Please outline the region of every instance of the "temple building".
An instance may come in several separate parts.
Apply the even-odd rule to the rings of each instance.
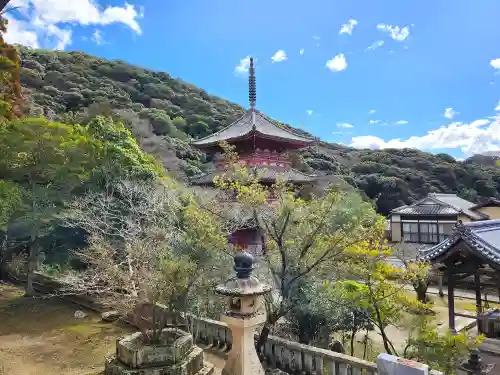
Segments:
[[[451,236],[457,222],[472,222],[495,219],[500,219],[500,200],[493,198],[483,201],[480,205],[466,200],[454,194],[431,193],[426,197],[412,204],[396,208],[391,211],[390,218],[389,239],[393,242],[401,242],[433,245],[437,244]]]
[[[498,318],[500,311],[489,312],[483,310],[483,302],[486,292],[497,294],[496,302],[500,295],[500,220],[486,220],[474,222],[458,222],[451,236],[433,247],[421,251],[418,258],[421,261],[435,263],[436,269],[440,271],[448,287],[449,329],[455,333],[455,315],[478,320],[479,330],[495,337],[500,337],[500,327]],[[461,288],[465,289],[472,283],[468,280],[471,276],[475,291],[477,310],[476,315],[456,313],[454,306],[454,288]],[[485,329],[480,326],[481,320],[493,318],[496,324],[492,329]]]
[[[223,158],[220,145],[223,141],[234,146],[242,164],[263,184],[269,186],[273,185],[277,179],[299,186],[313,182],[316,177],[300,172],[292,167],[292,160],[287,152],[309,147],[316,139],[299,134],[283,127],[256,109],[256,93],[255,72],[253,59],[250,59],[249,76],[249,94],[250,108],[245,114],[226,127],[215,133],[192,142],[193,146],[211,155],[214,166],[212,170],[201,176],[197,176],[191,180],[191,184],[198,185],[212,186],[215,177],[222,174],[229,168],[228,161]],[[259,229],[254,226],[237,231],[230,237],[229,242],[233,245],[258,255],[262,250],[263,239]]]

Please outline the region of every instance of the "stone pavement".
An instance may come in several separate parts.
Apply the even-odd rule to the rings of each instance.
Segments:
[[[454,297],[459,298],[475,300],[475,292],[467,290],[458,289],[454,289]],[[433,286],[429,286],[426,293],[431,294],[438,295],[439,291],[438,287]],[[497,296],[491,295],[488,296],[488,301],[491,302],[500,302],[500,300]],[[447,288],[445,285],[443,288],[443,292],[446,297],[447,295]],[[407,286],[406,289],[410,290],[414,290],[411,286]],[[482,296],[484,302],[484,293]]]

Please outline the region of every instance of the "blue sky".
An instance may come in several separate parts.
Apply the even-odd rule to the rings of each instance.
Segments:
[[[127,4],[120,0],[13,0],[21,8],[10,15],[11,24],[7,39],[35,47],[83,51],[112,59],[120,59],[149,68],[168,72],[224,98],[247,107],[247,86],[245,58],[252,55],[257,61],[257,108],[274,118],[302,128],[327,141],[339,142],[357,147],[413,147],[433,152],[447,152],[459,158],[487,150],[500,150],[500,4],[499,0],[423,0],[407,2],[388,0],[311,0],[307,1],[261,0],[129,0]]]

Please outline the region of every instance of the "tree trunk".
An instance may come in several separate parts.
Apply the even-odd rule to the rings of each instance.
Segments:
[[[350,343],[350,355],[353,356],[354,356],[354,346],[356,331],[352,331],[354,332],[351,332]]]
[[[4,235],[2,241],[0,249],[0,281],[2,280],[6,280],[7,273],[5,268],[6,268],[7,248],[7,235]]]
[[[266,342],[268,338],[272,324],[269,322],[267,320],[262,329],[256,344],[256,349],[258,354],[260,353]]]
[[[385,332],[385,328],[384,324],[382,320],[381,314],[377,304],[374,304],[376,315],[377,321],[383,341],[384,349],[386,350],[387,354],[391,354],[392,356],[393,352],[389,344],[389,340]]]
[[[38,256],[38,246],[37,242],[32,240],[29,247],[28,265],[27,274],[27,281],[25,293],[25,296],[30,297],[35,295],[35,292],[33,286],[34,273],[36,269],[36,265]]]
[[[25,292],[25,296],[29,297],[35,294],[33,287],[33,283],[34,273],[36,266],[38,255],[38,245],[37,241],[38,227],[38,219],[36,209],[36,183],[32,182],[31,186],[32,194],[32,205],[33,225],[31,229],[30,243],[29,248],[28,262],[27,277],[27,283]]]
[[[427,297],[426,293],[428,288],[428,284],[424,282],[420,282],[420,281],[414,284],[414,289],[417,295],[417,300],[422,303],[427,303]]]

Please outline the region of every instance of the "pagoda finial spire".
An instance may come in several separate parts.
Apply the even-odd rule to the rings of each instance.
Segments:
[[[250,58],[249,77],[249,97],[250,107],[252,110],[255,109],[256,99],[256,87],[255,74],[254,61],[252,57]]]

